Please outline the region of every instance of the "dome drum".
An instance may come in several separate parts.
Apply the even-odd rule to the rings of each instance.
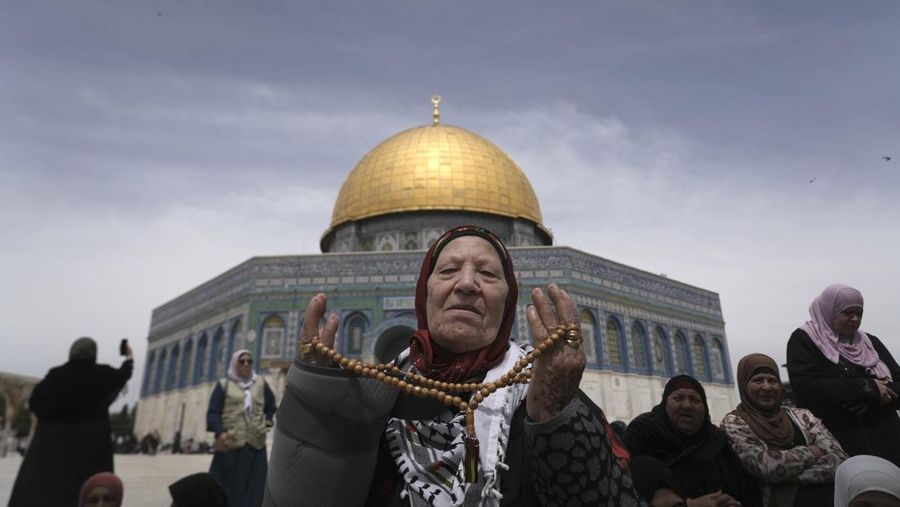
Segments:
[[[495,231],[508,246],[544,246],[553,244],[551,236],[542,228],[529,221],[525,220],[469,211],[423,211],[411,213],[394,213],[361,220],[348,222],[330,230],[321,240],[321,248],[323,252],[330,252],[421,250],[427,249],[436,238],[450,227],[462,224],[478,225]]]

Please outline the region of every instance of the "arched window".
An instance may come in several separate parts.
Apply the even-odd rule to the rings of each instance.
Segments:
[[[699,334],[695,334],[692,346],[692,355],[693,359],[694,373],[697,378],[706,377],[708,370],[704,353],[703,339]]]
[[[212,345],[209,370],[209,380],[216,380],[225,374],[227,367],[223,366],[226,360],[224,356],[225,352],[224,332],[220,327],[212,340]]]
[[[725,374],[726,370],[724,360],[725,357],[724,348],[719,337],[713,337],[711,347],[709,348],[711,369],[712,371],[714,380],[722,382],[726,381]]]
[[[168,390],[173,389],[176,385],[178,361],[180,354],[180,348],[177,343],[173,348],[169,360],[169,364],[167,372],[166,389]]]
[[[631,346],[633,354],[634,364],[632,365],[636,368],[648,368],[647,360],[646,335],[643,327],[638,321],[634,321],[631,328]]]
[[[670,374],[669,365],[670,364],[668,348],[666,345],[667,339],[665,334],[661,326],[656,326],[653,333],[653,359],[654,371],[658,373]]]
[[[438,229],[427,229],[423,231],[423,244],[425,249],[430,248],[435,241],[442,235],[443,231]]]
[[[283,345],[285,333],[285,324],[283,319],[276,315],[271,315],[263,322],[262,343],[262,357],[281,357],[283,352]]]
[[[354,355],[359,355],[362,353],[363,341],[363,337],[365,333],[367,325],[365,317],[359,314],[354,314],[348,318],[345,331],[345,349],[347,354]]]
[[[608,364],[615,365],[623,365],[621,350],[622,331],[619,323],[615,318],[610,316],[606,322],[606,360]]]
[[[184,387],[191,378],[192,380],[193,368],[193,340],[187,339],[184,349],[178,384],[180,387]]]
[[[685,374],[689,373],[690,353],[686,337],[683,332],[679,330],[676,334],[674,339],[676,363],[675,367],[678,374]]]
[[[419,249],[418,234],[417,232],[404,232],[403,247],[404,250],[415,250]]]
[[[144,375],[142,391],[144,395],[149,394],[148,391],[151,385],[151,379],[153,371],[155,356],[155,351],[151,351],[147,358],[146,367],[144,371]]]
[[[204,377],[205,368],[207,357],[207,335],[204,333],[199,340],[194,362],[194,370],[193,383],[200,383]]]
[[[595,341],[595,330],[596,322],[591,312],[585,309],[582,309],[579,316],[583,339],[583,346],[586,357],[587,363],[597,363],[597,357]]]
[[[242,323],[239,318],[232,326],[229,335],[227,352],[224,356],[230,360],[231,355],[237,350],[236,344],[242,330]]]
[[[163,349],[159,356],[159,358],[157,362],[156,373],[154,380],[154,393],[159,393],[163,386],[163,381],[167,356],[167,350]]]

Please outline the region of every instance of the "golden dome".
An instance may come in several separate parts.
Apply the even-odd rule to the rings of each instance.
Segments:
[[[346,222],[391,213],[428,210],[456,210],[480,212],[529,220],[544,230],[539,204],[533,189],[525,175],[509,156],[488,140],[463,128],[439,124],[409,128],[389,138],[374,148],[360,160],[340,189],[333,212],[330,230]]]

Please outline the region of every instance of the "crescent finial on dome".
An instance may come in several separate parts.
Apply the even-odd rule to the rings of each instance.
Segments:
[[[439,107],[442,97],[436,94],[431,97],[431,101],[434,105],[433,116],[433,125],[438,127],[440,119],[440,114]]]

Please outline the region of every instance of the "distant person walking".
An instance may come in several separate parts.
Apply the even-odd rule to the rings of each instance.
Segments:
[[[51,369],[43,380],[36,385],[29,400],[29,408],[38,418],[36,431],[20,468],[8,506],[74,506],[78,504],[80,490],[87,479],[96,473],[113,471],[113,447],[108,409],[132,374],[133,360],[131,348],[127,347],[125,360],[119,369],[96,364],[97,346],[93,338],[81,337],[70,347],[69,362]]]
[[[258,507],[262,504],[267,473],[266,440],[266,431],[271,426],[276,407],[273,393],[263,378],[253,371],[251,352],[242,348],[233,354],[226,377],[218,381],[212,393],[207,414],[207,429],[214,432],[216,450],[209,472],[224,489],[228,497],[228,504],[233,507]]]

